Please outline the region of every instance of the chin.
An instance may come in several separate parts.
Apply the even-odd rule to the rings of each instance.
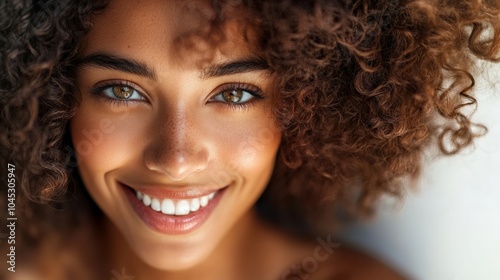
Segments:
[[[186,235],[178,236],[164,236],[148,230],[139,232],[137,226],[131,230],[136,230],[136,232],[124,230],[120,230],[125,239],[132,251],[132,253],[136,255],[137,259],[148,266],[161,271],[177,271],[188,270],[197,266],[205,262],[215,249],[217,242],[214,238],[207,238],[203,231],[194,232]]]
[[[139,248],[135,253],[143,263],[155,269],[163,271],[171,271],[169,272],[188,270],[204,263],[210,254],[210,250],[202,248],[190,248],[182,251],[178,250],[173,251],[172,249],[158,249],[153,253]]]

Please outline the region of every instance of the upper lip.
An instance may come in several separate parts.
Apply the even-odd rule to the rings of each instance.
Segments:
[[[223,188],[217,186],[201,185],[180,185],[176,186],[168,185],[136,185],[132,186],[119,182],[125,186],[133,189],[149,196],[164,199],[168,198],[171,199],[190,199],[199,198],[205,196],[218,190]]]

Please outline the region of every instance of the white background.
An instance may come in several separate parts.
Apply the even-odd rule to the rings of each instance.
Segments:
[[[487,126],[489,130],[488,134],[476,140],[474,147],[456,156],[427,159],[423,176],[420,181],[416,192],[409,191],[403,205],[398,209],[389,209],[383,206],[378,218],[372,223],[352,227],[342,234],[342,241],[354,244],[410,276],[411,279],[448,280],[500,280],[500,118],[497,113],[500,109],[500,65],[481,65],[484,72],[477,80],[474,92],[479,105],[472,119]]]

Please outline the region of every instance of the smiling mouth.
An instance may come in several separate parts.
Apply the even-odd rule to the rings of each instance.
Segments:
[[[154,211],[162,213],[166,215],[172,215],[181,216],[190,214],[198,211],[202,208],[207,206],[212,199],[214,198],[218,191],[218,190],[211,193],[207,195],[197,198],[185,199],[181,199],[159,198],[148,195],[134,189],[137,199],[141,201],[145,206],[149,207]]]
[[[119,182],[119,183],[132,209],[143,222],[152,229],[158,232],[166,234],[184,234],[192,231],[204,224],[215,210],[225,192],[229,187],[229,185],[223,188],[214,190],[210,193],[208,190],[194,189],[186,191],[175,191],[165,188],[139,188],[141,191]]]

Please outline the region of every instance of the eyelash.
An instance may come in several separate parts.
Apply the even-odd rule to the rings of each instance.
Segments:
[[[106,81],[102,82],[90,89],[90,92],[95,96],[101,100],[107,102],[112,105],[119,106],[123,105],[128,106],[134,103],[145,102],[138,100],[127,100],[115,99],[107,97],[103,94],[103,91],[111,87],[120,86],[124,86],[129,87],[136,91],[143,97],[145,101],[148,101],[147,97],[140,91],[136,89],[137,87],[136,85],[128,81]]]
[[[264,94],[262,92],[258,87],[251,85],[243,83],[227,83],[229,84],[224,84],[218,87],[216,90],[217,93],[213,95],[209,101],[211,103],[221,104],[224,106],[229,106],[233,110],[239,110],[244,111],[249,109],[254,106],[256,102],[265,98]],[[243,103],[235,103],[219,101],[210,101],[215,97],[221,94],[225,91],[230,91],[233,90],[241,90],[247,92],[253,96],[252,99]]]
[[[216,89],[217,93],[213,95],[209,101],[209,103],[223,104],[224,106],[228,106],[234,110],[242,110],[242,111],[250,109],[257,101],[266,98],[259,88],[255,86],[243,83],[228,83],[220,86]],[[136,89],[136,85],[128,81],[105,81],[90,89],[91,93],[98,98],[113,105],[119,106],[123,105],[128,106],[134,103],[148,101],[148,98],[140,91]],[[103,94],[103,91],[115,86],[124,86],[129,87],[140,94],[145,100],[139,100],[115,99],[107,97]],[[235,103],[212,100],[215,97],[221,94],[225,91],[230,91],[233,90],[240,90],[250,93],[254,98],[243,103]]]

